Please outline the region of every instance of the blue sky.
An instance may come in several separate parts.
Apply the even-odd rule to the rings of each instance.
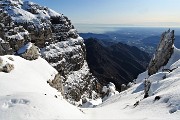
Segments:
[[[180,0],[29,0],[36,3],[39,3],[40,5],[47,6],[69,17],[73,23],[78,24],[111,24],[115,24],[136,25],[157,26],[180,26]]]

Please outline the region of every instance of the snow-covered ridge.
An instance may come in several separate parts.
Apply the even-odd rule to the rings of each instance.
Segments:
[[[165,71],[161,69],[155,74],[148,76],[148,75],[147,71],[143,73],[137,78],[136,83],[130,88],[124,91],[109,98],[101,104],[95,108],[93,109],[83,109],[86,114],[92,119],[132,119],[145,120],[143,119],[152,120],[152,119],[159,120],[179,120],[180,118],[180,92],[179,94],[180,88],[180,50],[175,47],[174,48],[174,52],[166,66],[163,67],[170,70],[171,71]],[[145,80],[149,80],[151,82],[151,86],[149,92],[149,97],[145,98],[144,97],[144,82]]]
[[[36,40],[42,44],[42,53],[51,65],[56,67],[60,74],[62,79],[64,80],[65,96],[70,102],[76,104],[77,101],[83,103],[82,107],[95,107],[91,109],[82,109],[84,112],[69,104],[64,100],[59,92],[48,84],[48,82],[53,80],[58,72],[48,64],[45,60],[40,57],[35,60],[29,61],[17,56],[10,55],[2,56],[0,58],[2,59],[0,67],[1,68],[8,63],[15,67],[8,73],[0,72],[0,119],[5,120],[44,119],[113,119],[180,119],[180,98],[179,94],[180,76],[180,60],[179,62],[180,51],[174,47],[174,52],[165,68],[170,70],[166,71],[161,69],[155,74],[148,76],[147,72],[140,75],[136,81],[136,84],[124,92],[118,93],[113,84],[111,84],[103,89],[103,93],[109,92],[106,96],[103,103],[96,107],[95,106],[103,101],[99,99],[95,101],[89,99],[95,99],[99,97],[95,90],[96,90],[96,80],[89,71],[85,57],[85,47],[82,38],[75,36],[75,38],[68,38],[69,33],[76,33],[70,24],[69,20],[65,17],[56,17],[54,22],[55,26],[54,28],[55,40],[44,45],[45,41],[43,41],[41,34],[38,34],[39,39],[31,37],[31,39]],[[31,2],[22,2],[18,0],[2,0],[0,5],[11,17],[15,21],[20,23],[23,22],[34,23],[29,25],[36,30],[32,29],[31,34],[36,34],[36,32],[44,33],[45,28],[47,25],[51,26],[49,19],[50,16],[58,16],[61,15],[48,8],[37,5]],[[148,79],[151,83],[149,91],[149,97],[144,98],[144,81]],[[32,44],[31,43],[22,47],[22,51],[29,48]],[[22,37],[26,31],[22,31],[22,35],[18,31],[17,36],[19,33]],[[8,42],[2,39],[1,42]],[[51,31],[50,33],[50,38],[52,39]],[[7,27],[14,27],[10,25]],[[14,35],[13,38],[17,38]]]
[[[0,3],[1,7],[5,9],[12,18],[15,21],[19,23],[30,22],[32,22],[41,23],[41,19],[50,19],[50,17],[59,16],[61,16],[61,14],[56,12],[53,10],[46,7],[41,6],[32,2],[27,1],[23,2],[20,0],[4,0],[0,1]]]

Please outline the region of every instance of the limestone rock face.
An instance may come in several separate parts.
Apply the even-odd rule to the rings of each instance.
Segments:
[[[56,89],[63,94],[64,94],[62,82],[63,78],[58,74],[56,74],[55,78],[52,80],[47,81],[51,87],[55,88]]]
[[[166,65],[171,56],[173,52],[173,46],[175,38],[174,35],[174,30],[171,31],[169,30],[165,32],[161,35],[161,40],[158,46],[153,58],[151,60],[148,67],[148,75],[151,75],[157,72],[162,66]]]
[[[28,60],[33,60],[38,58],[39,54],[39,48],[42,57],[48,61],[59,73],[55,78],[55,80],[49,82],[50,85],[60,91],[64,90],[64,97],[69,100],[75,102],[80,101],[81,97],[93,98],[92,93],[100,91],[100,88],[97,80],[89,71],[86,60],[86,53],[84,41],[78,34],[77,30],[74,27],[71,22],[67,17],[48,8],[37,4],[32,2],[17,0],[19,1],[7,0],[0,0],[0,39],[0,55],[12,54],[16,53],[22,57]],[[63,85],[63,89],[62,90],[61,81]]]
[[[12,47],[11,49],[9,42],[6,42],[0,38],[0,55],[4,55],[11,54],[13,53]]]
[[[49,45],[44,48],[44,52],[42,52],[42,56],[54,67],[56,68],[63,77],[66,77],[69,72],[71,71],[75,71],[79,70],[83,66],[85,58],[84,55],[85,53],[83,39],[80,37],[76,39],[70,38],[66,40],[68,41],[63,41],[52,44]]]
[[[0,55],[3,55],[12,54],[18,50],[25,44],[29,41],[30,41],[29,33],[28,31],[23,28],[25,27],[18,25],[20,26],[15,25],[15,24],[12,19],[8,14],[6,11],[2,10],[0,10]]]

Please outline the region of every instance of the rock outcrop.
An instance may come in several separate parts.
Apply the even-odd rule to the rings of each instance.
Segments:
[[[60,91],[63,90],[61,84],[64,86],[64,97],[74,102],[80,101],[81,97],[85,97],[95,99],[91,96],[93,91],[99,92],[101,88],[96,78],[92,76],[87,65],[86,59],[86,52],[84,42],[82,38],[78,35],[77,31],[71,23],[71,22],[67,17],[48,8],[31,2],[23,2],[20,0],[1,0],[0,3],[0,38],[0,55],[13,54],[17,53],[17,54],[26,59],[31,60],[37,59],[39,55],[38,47],[43,58],[45,58],[59,73],[59,75],[53,81],[49,82],[50,85]],[[62,83],[57,79],[61,77]],[[31,47],[28,45],[31,41]],[[23,49],[27,47],[29,49]]]
[[[17,52],[18,55],[26,59],[27,60],[33,60],[38,59],[38,58],[40,55],[39,51],[40,51],[38,47],[33,44],[34,43],[29,42],[29,43],[19,49]]]
[[[28,41],[29,41],[29,35],[28,31],[23,28],[23,26],[19,26],[15,25],[12,19],[4,9],[0,9],[0,55],[13,54],[15,50],[16,51],[21,47]]]
[[[63,85],[62,87],[62,82],[63,78],[58,74],[56,74],[54,79],[52,80],[47,81],[47,84],[48,82],[50,86],[57,89],[58,91],[62,93],[62,96],[64,94]]]
[[[149,96],[149,91],[151,86],[151,82],[150,81],[146,79],[144,82],[144,98],[150,97]]]
[[[169,30],[165,32],[161,35],[161,40],[154,55],[149,64],[148,69],[148,75],[151,75],[157,72],[162,66],[166,65],[171,56],[173,52],[173,46],[175,38],[174,35],[174,30],[171,31]]]

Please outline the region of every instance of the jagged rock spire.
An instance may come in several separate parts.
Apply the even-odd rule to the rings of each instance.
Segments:
[[[170,58],[173,52],[173,47],[175,38],[174,35],[174,30],[170,31],[170,28],[169,30],[164,32],[163,34],[162,32],[161,39],[161,40],[153,57],[150,62],[149,66],[148,67],[148,74],[151,75],[157,72],[162,66],[166,65]]]

